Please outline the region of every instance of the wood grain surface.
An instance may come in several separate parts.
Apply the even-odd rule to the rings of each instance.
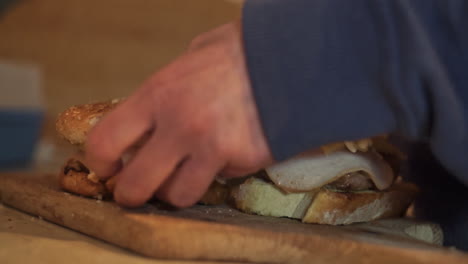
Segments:
[[[244,214],[227,207],[198,206],[184,210],[172,210],[157,204],[149,205],[136,210],[126,210],[110,202],[98,201],[69,194],[58,189],[55,176],[30,173],[0,174],[0,196],[3,203],[56,223],[134,251],[147,256],[164,259],[209,260],[263,263],[441,263],[468,263],[468,256],[460,252],[425,243],[404,235],[398,230],[394,232],[379,223],[364,224],[341,227],[304,224],[294,220],[265,217]],[[398,222],[403,220],[394,220],[393,224],[399,226]]]
[[[173,260],[161,260],[145,257],[141,255],[93,238],[86,235],[55,224],[45,220],[22,212],[7,206],[3,206],[0,202],[0,263],[5,264],[19,264],[23,263],[46,264],[61,264],[65,263],[70,264],[100,264],[104,263],[123,264],[232,264],[236,262],[187,261]]]

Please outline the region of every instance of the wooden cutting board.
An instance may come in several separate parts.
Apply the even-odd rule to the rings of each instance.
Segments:
[[[305,224],[294,220],[247,215],[230,208],[221,206],[198,206],[188,209],[175,211],[159,205],[147,205],[136,210],[123,209],[111,202],[99,201],[77,196],[61,191],[56,184],[56,177],[49,175],[18,173],[0,174],[0,200],[5,204],[108,242],[151,257],[169,259],[214,260],[259,263],[468,263],[468,254],[434,245],[414,239],[411,235],[415,235],[424,240],[437,243],[441,237],[440,230],[436,225],[401,219],[388,220],[342,227]]]

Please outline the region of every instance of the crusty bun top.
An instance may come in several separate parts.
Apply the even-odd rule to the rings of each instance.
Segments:
[[[115,99],[111,101],[87,104],[70,107],[59,115],[56,122],[56,129],[59,135],[71,143],[71,144],[81,146],[85,144],[88,132],[92,129],[105,114],[109,112],[117,106],[121,99]]]

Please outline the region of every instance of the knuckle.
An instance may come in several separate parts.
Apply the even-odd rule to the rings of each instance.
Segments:
[[[197,119],[199,120],[194,120],[189,123],[187,129],[189,134],[193,136],[201,136],[206,133],[207,129],[207,123],[203,120],[201,120]]]
[[[165,84],[161,83],[160,78],[157,80],[153,80],[150,82],[148,82],[144,88],[146,90],[141,94],[145,94],[145,98],[144,101],[146,104],[151,104],[151,107],[160,107],[159,105],[163,103],[167,100],[167,96],[162,92],[164,91],[163,87],[165,87]]]
[[[120,162],[119,155],[116,151],[112,145],[112,141],[106,138],[102,139],[97,138],[95,142],[99,142],[94,144],[93,145],[93,141],[86,145],[85,150],[85,158],[86,162],[90,169],[91,169],[97,173],[99,177],[107,177],[115,173],[119,166],[118,162]]]
[[[206,33],[201,33],[203,34],[198,35],[191,40],[189,44],[189,47],[193,49],[203,45],[206,41]]]
[[[109,137],[105,136],[102,135],[102,133],[94,132],[96,133],[91,133],[88,137],[85,148],[86,152],[86,154],[91,156],[93,158],[101,160],[107,160],[112,158],[113,157],[112,153],[112,145],[109,139]]]
[[[223,159],[230,159],[230,158],[235,151],[233,147],[229,144],[228,145],[227,140],[220,138],[218,138],[215,142],[213,147],[215,155]]]
[[[187,122],[187,132],[192,135],[199,136],[207,135],[206,134],[210,132],[212,121],[213,123],[213,118],[211,114],[209,113],[202,113],[204,114],[200,114],[195,117],[191,117],[189,122]]]

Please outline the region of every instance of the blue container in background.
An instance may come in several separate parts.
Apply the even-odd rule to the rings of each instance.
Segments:
[[[43,118],[44,118],[44,113],[38,110],[4,109],[0,109],[0,170],[19,168],[25,168],[31,163],[35,149],[40,137]]]
[[[0,170],[11,169],[22,169],[31,163],[41,132],[42,122],[44,118],[44,102],[42,94],[42,83],[40,67],[34,64],[29,64],[11,61],[0,60]]]

